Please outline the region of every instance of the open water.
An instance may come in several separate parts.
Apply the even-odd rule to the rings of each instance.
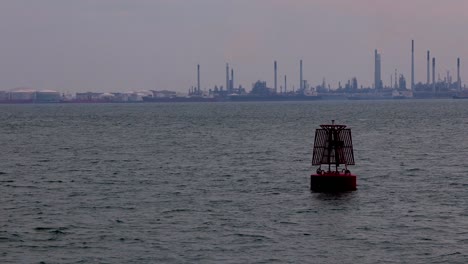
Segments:
[[[348,101],[324,102],[143,104],[0,105],[0,263],[468,263],[468,100],[396,100],[392,101]],[[339,195],[313,193],[309,191],[309,174],[316,170],[310,164],[315,129],[322,123],[329,123],[333,119],[352,128],[356,165],[350,170],[358,176],[358,191]]]

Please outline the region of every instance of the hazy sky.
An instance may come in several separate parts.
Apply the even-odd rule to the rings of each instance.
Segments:
[[[304,60],[304,78],[314,85],[319,84],[324,77],[333,87],[355,76],[360,84],[371,86],[373,81],[373,52],[376,48],[382,53],[382,80],[389,85],[391,73],[397,68],[410,80],[410,51],[411,39],[415,39],[416,81],[426,81],[426,52],[428,48],[437,59],[437,70],[443,77],[448,69],[455,74],[457,56],[462,58],[462,77],[468,77],[468,0],[462,0],[83,0],[0,0],[0,90],[8,90],[17,87],[29,87],[39,89],[53,89],[64,92],[89,91],[123,91],[157,89],[184,91],[196,83],[196,64],[201,64],[202,87],[207,89],[225,83],[225,63],[229,62],[235,69],[236,84],[241,84],[249,89],[256,80],[264,80],[273,87],[273,61],[277,59],[281,84],[284,74],[288,74],[288,87],[299,86],[299,58]]]

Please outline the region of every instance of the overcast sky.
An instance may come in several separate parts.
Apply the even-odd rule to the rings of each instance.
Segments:
[[[426,81],[426,52],[429,48],[437,60],[437,71],[444,77],[448,69],[455,74],[457,56],[462,59],[462,79],[468,75],[468,5],[468,0],[84,0],[0,0],[0,90],[27,87],[39,89],[53,89],[63,92],[92,91],[133,91],[150,89],[184,91],[196,83],[196,65],[201,64],[202,89],[225,84],[225,62],[235,67],[236,83],[248,88],[257,80],[264,80],[273,87],[273,61],[277,60],[281,84],[284,75],[288,75],[288,87],[299,86],[299,58],[304,60],[304,78],[314,85],[321,83],[324,76],[332,88],[356,75],[360,85],[371,86],[373,82],[373,51],[378,48],[382,55],[382,79],[385,84],[390,84],[390,75],[396,68],[410,81],[411,39],[415,39],[416,81]]]

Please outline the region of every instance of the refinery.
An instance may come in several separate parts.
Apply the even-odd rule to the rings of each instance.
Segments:
[[[436,80],[436,58],[432,57],[428,49],[427,54],[427,79],[423,82],[415,82],[414,75],[415,68],[414,59],[415,45],[412,39],[411,44],[411,64],[410,83],[408,84],[405,76],[396,69],[390,76],[390,84],[386,84],[382,81],[381,56],[378,50],[374,50],[374,78],[372,87],[359,86],[357,78],[353,77],[345,83],[338,83],[337,87],[331,87],[324,79],[320,85],[312,86],[303,76],[303,61],[299,59],[298,85],[288,85],[288,75],[281,76],[281,85],[278,81],[278,62],[273,60],[273,72],[274,80],[273,87],[269,87],[266,81],[258,80],[253,83],[250,90],[235,84],[234,69],[226,62],[226,83],[207,89],[201,87],[201,65],[196,65],[196,75],[197,81],[195,85],[188,89],[187,93],[164,90],[148,90],[124,92],[112,92],[108,93],[90,92],[67,94],[52,90],[37,90],[29,88],[18,88],[7,91],[0,91],[0,103],[87,103],[174,102],[213,102],[246,101],[298,101],[321,100],[366,100],[395,99],[456,98],[463,99],[468,98],[468,89],[462,83],[460,72],[460,57],[456,61],[457,72],[455,80],[448,70],[442,79],[439,73]]]

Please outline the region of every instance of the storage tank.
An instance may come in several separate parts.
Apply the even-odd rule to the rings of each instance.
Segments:
[[[60,102],[61,98],[61,96],[59,92],[52,90],[41,90],[36,93],[36,101],[39,102]]]
[[[99,96],[99,100],[108,101],[113,101],[115,99],[115,95],[110,93],[104,93],[100,95]]]
[[[36,92],[36,91],[31,89],[25,88],[18,88],[20,89],[16,89],[10,92],[10,100],[14,102],[32,102],[35,100]]]

